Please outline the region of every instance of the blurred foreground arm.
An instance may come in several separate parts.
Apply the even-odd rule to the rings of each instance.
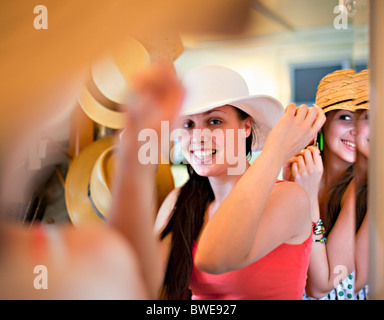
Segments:
[[[138,257],[143,278],[150,298],[155,300],[157,293],[157,289],[161,283],[158,244],[153,231],[155,214],[154,197],[156,165],[142,165],[138,156],[140,145],[138,138],[139,132],[144,129],[152,129],[156,131],[159,137],[161,121],[168,121],[172,120],[179,108],[183,97],[183,89],[174,72],[168,68],[157,66],[149,69],[138,76],[135,83],[135,90],[138,95],[135,105],[130,106],[127,116],[127,126],[122,135],[118,150],[117,174],[112,193],[113,200],[111,208],[109,224],[114,228],[121,232],[133,247]]]

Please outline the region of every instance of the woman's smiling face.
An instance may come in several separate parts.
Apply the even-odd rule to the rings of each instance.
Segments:
[[[225,173],[229,166],[237,165],[235,161],[246,161],[246,156],[245,139],[251,133],[252,119],[250,116],[245,120],[240,120],[236,108],[228,105],[216,108],[203,113],[187,116],[183,116],[180,120],[180,127],[188,131],[189,135],[180,140],[181,146],[184,157],[192,166],[196,173],[202,176],[215,176]],[[242,135],[240,129],[244,129]]]
[[[355,119],[355,115],[353,112],[346,110],[337,110],[327,113],[327,120],[323,127],[324,139],[324,148],[338,156],[341,160],[351,164],[355,162],[356,158],[356,140]]]

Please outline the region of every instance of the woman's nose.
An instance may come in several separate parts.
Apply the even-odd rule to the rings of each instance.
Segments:
[[[195,126],[192,133],[192,137],[191,139],[193,143],[197,143],[202,144],[209,142],[211,139],[211,132],[209,129],[202,126]]]

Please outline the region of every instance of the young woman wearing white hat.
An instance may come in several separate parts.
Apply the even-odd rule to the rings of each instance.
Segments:
[[[190,180],[182,187],[174,190],[165,201],[159,212],[155,230],[159,233],[163,255],[164,282],[161,296],[167,299],[187,299],[190,287],[193,299],[300,299],[304,291],[306,275],[312,241],[308,197],[304,189],[290,182],[275,183],[284,162],[307,145],[324,123],[325,117],[319,108],[296,107],[293,103],[287,107],[284,115],[280,103],[268,96],[250,96],[244,80],[234,71],[219,66],[206,66],[191,71],[184,80],[186,96],[178,124],[190,133],[181,140],[183,155],[189,162]],[[252,150],[263,150],[252,165],[247,164],[246,171],[233,175],[228,174],[228,169],[234,166],[224,155],[229,148],[234,149],[235,154],[245,160]],[[218,138],[209,134],[215,129],[234,132],[234,144],[230,145],[224,134]],[[199,129],[209,129],[206,134],[198,135]],[[255,125],[257,132],[256,138],[251,134]]]

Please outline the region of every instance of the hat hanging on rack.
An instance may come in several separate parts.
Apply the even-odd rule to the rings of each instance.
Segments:
[[[121,105],[129,104],[129,100],[132,94],[132,79],[135,74],[149,66],[150,62],[150,58],[149,54],[142,44],[134,38],[130,37],[116,50],[105,55],[100,59],[92,63],[90,70],[90,77],[88,83],[83,89],[78,99],[81,106],[86,114],[97,123],[112,129],[122,129],[124,126],[124,114],[120,109]]]
[[[78,226],[90,223],[101,223],[108,219],[109,207],[112,199],[111,190],[116,162],[116,146],[113,145],[113,137],[108,137],[96,141],[86,147],[72,163],[68,171],[65,186],[65,198],[68,214],[71,221],[75,226]],[[158,210],[165,198],[174,187],[174,182],[172,173],[169,164],[159,164],[155,179],[155,189],[153,195],[148,195],[148,201],[153,201],[154,211]]]

